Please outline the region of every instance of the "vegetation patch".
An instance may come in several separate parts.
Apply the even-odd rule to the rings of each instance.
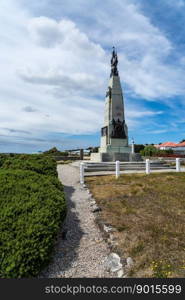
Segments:
[[[144,147],[145,148],[140,150],[140,154],[143,156],[166,156],[170,155],[169,156],[173,154],[173,150],[172,149],[162,150],[161,150],[157,148],[152,145],[148,145]]]
[[[49,261],[57,233],[61,225],[65,218],[66,212],[66,205],[62,185],[57,178],[56,167],[56,162],[49,158],[45,158],[40,155],[17,155],[13,156],[5,155],[1,155],[1,159],[4,159],[0,169],[0,261],[0,278],[12,278],[31,277],[36,276]]]
[[[50,156],[54,156],[52,157],[59,156],[68,156],[69,153],[66,151],[60,151],[55,147],[51,148],[50,150],[43,152],[43,155]]]
[[[97,203],[101,208],[100,216],[104,222],[110,224],[118,230],[113,235],[117,241],[118,245],[116,250],[124,257],[132,257],[134,261],[134,265],[129,275],[133,277],[185,277],[185,238],[184,234],[185,230],[185,173],[157,173],[149,175],[139,174],[127,174],[121,175],[118,180],[113,176],[86,177],[86,182]]]
[[[29,170],[34,171],[40,174],[55,176],[56,178],[57,174],[56,168],[56,164],[55,160],[50,157],[45,156],[41,154],[41,155],[36,154],[30,155],[26,154],[22,154],[20,155],[10,156],[2,155],[2,160],[4,160],[1,166],[2,168],[7,169],[14,169]]]

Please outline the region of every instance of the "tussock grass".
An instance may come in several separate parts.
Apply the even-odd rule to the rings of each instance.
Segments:
[[[106,223],[112,224],[118,231],[114,234],[117,240],[119,253],[124,256],[131,256],[135,263],[129,275],[133,277],[185,277],[185,173],[156,173],[151,175],[139,174],[125,174],[121,176],[116,180],[114,176],[106,176],[90,177],[86,179],[87,184],[98,204],[102,208],[101,217]]]

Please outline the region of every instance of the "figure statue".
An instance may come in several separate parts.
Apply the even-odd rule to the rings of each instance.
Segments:
[[[117,53],[115,51],[115,47],[113,47],[111,62],[111,74],[110,76],[114,75],[118,76],[118,72],[117,68],[118,60]]]
[[[111,138],[126,138],[126,136],[124,128],[124,121],[122,122],[118,119],[116,122],[113,118],[112,122],[113,128],[111,136]]]

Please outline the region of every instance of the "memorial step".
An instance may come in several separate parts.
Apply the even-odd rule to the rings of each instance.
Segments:
[[[108,171],[114,171],[115,169],[115,163],[110,162],[108,163],[85,163],[85,172]],[[132,170],[145,170],[146,166],[145,162],[120,162],[120,169],[121,171]],[[150,166],[151,170],[170,169],[175,169],[175,166],[171,166],[168,164],[164,162],[156,162],[154,161],[150,163]]]

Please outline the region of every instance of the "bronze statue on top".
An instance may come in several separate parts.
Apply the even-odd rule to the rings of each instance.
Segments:
[[[117,53],[115,51],[115,47],[113,47],[111,62],[111,72],[110,77],[114,75],[117,76],[118,76],[118,71],[117,67],[118,61]]]

